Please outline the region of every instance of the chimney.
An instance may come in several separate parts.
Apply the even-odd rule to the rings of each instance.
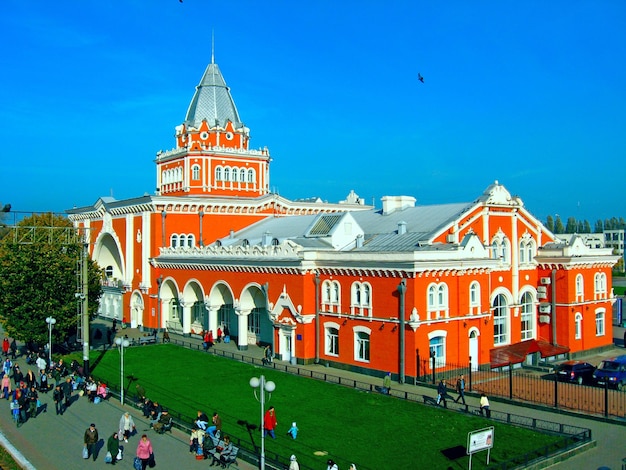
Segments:
[[[397,210],[402,210],[406,208],[415,207],[416,198],[409,196],[385,196],[382,198],[383,208],[383,215],[386,215],[396,211]]]

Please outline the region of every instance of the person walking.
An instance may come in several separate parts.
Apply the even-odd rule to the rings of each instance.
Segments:
[[[488,399],[485,393],[481,393],[480,400],[480,409],[481,415],[485,414],[487,418],[490,418],[491,416],[490,408],[490,404]]]
[[[277,425],[277,421],[274,406],[271,406],[266,412],[264,416],[264,435],[267,436],[268,434],[274,439],[276,439],[275,432],[275,428]]]
[[[299,464],[295,455],[291,455],[290,460],[289,470],[300,470]]]
[[[327,464],[327,470],[338,470],[338,466],[332,459],[328,459]]]
[[[119,424],[119,440],[123,440],[126,443],[128,443],[128,439],[132,434],[136,428],[133,418],[127,410],[120,419]]]
[[[96,453],[96,447],[99,440],[98,432],[94,423],[91,423],[89,427],[84,434],[84,445],[87,449],[87,458],[92,457],[93,461],[95,461],[97,456]]]
[[[138,444],[136,455],[141,461],[141,466],[142,470],[146,469],[150,460],[152,453],[153,455],[153,450],[152,445],[146,434],[143,434]]]
[[[447,387],[445,379],[441,379],[439,383],[437,389],[438,394],[437,399],[437,405],[439,405],[442,401],[443,403],[444,408],[447,408]]]
[[[463,405],[466,405],[465,396],[465,381],[464,376],[462,373],[457,381],[456,388],[458,394],[459,394],[457,398],[455,399],[455,403],[458,403],[458,400],[461,399],[463,403]]]
[[[64,408],[63,405],[64,394],[62,389],[61,389],[60,385],[57,385],[54,390],[53,393],[53,400],[55,405],[55,409],[56,415],[63,415]]]
[[[9,376],[10,375],[5,374],[2,378],[1,385],[0,385],[2,392],[2,397],[8,400],[12,391],[11,382]]]
[[[18,349],[18,347],[15,338],[13,338],[10,344],[10,351],[12,359],[15,360],[17,355]]]
[[[10,346],[10,343],[7,337],[4,337],[3,341],[2,346],[3,353],[5,358],[8,358]]]
[[[73,388],[70,377],[67,377],[65,381],[61,384],[62,389],[64,398],[64,410],[65,410],[70,406],[71,402],[71,396]]]
[[[385,394],[390,394],[391,382],[391,372],[387,372],[384,377],[383,380],[383,387],[382,392]]]
[[[119,439],[118,432],[114,432],[108,439],[107,444],[107,451],[111,457],[111,465],[115,465],[117,461],[117,457],[120,450],[119,443]]]

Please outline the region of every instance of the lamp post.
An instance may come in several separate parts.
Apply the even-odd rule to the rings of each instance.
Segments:
[[[123,381],[124,375],[124,349],[130,345],[129,340],[118,337],[115,341],[119,348],[120,352],[120,386],[121,384],[120,391],[120,401],[123,406],[124,404],[124,379]]]
[[[266,381],[264,376],[262,374],[260,378],[252,377],[249,382],[254,391],[255,398],[260,402],[261,410],[261,443],[260,466],[260,470],[265,470],[265,425],[264,421],[265,409],[265,392],[269,392],[268,402],[271,397],[271,393],[275,390],[275,383],[272,381]],[[256,388],[260,390],[259,396],[257,396]]]
[[[48,345],[49,351],[49,365],[52,364],[52,332],[53,326],[56,322],[56,319],[50,316],[45,319],[46,323],[48,324],[49,334],[49,341]]]
[[[157,279],[158,290],[157,291],[157,332],[160,332],[161,326],[161,288],[163,281],[163,277],[161,274]]]

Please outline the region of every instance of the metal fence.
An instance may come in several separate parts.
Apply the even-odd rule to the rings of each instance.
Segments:
[[[500,396],[504,398],[532,401],[515,392],[516,388],[512,384],[528,388],[539,396],[545,393],[544,388],[537,389],[535,380],[551,386],[553,390],[593,389],[600,392],[613,392],[608,390],[558,382],[537,376],[526,375],[514,372],[512,368],[505,372],[487,371],[472,371],[469,366],[449,365],[442,368],[436,368],[437,373],[422,377],[434,383],[443,378],[449,381],[452,387],[460,374],[465,374],[467,390],[484,392],[490,396]],[[516,457],[508,461],[490,465],[489,469],[503,470],[521,467],[555,456],[591,441],[591,430],[585,428],[517,415],[492,409],[490,419],[512,425],[560,436],[557,442]],[[282,372],[309,378],[369,392],[378,392],[380,388],[368,381],[342,377],[326,371],[316,371],[288,363],[276,362],[265,364],[262,359],[227,350],[211,349],[210,353],[223,357],[259,366],[269,367]],[[253,463],[259,463],[260,450],[252,437],[251,428],[247,427],[248,437],[231,434],[234,444],[240,448],[239,454],[243,460]],[[421,394],[418,389],[414,391],[391,388],[390,395],[400,399],[437,406],[432,394]],[[266,467],[277,470],[288,468],[289,462],[286,457],[266,450]],[[193,423],[193,417],[183,415],[169,407],[175,427],[190,433]],[[172,338],[169,342],[189,349],[203,350],[201,343]],[[472,414],[480,414],[480,408],[460,404],[451,409]],[[119,396],[119,386],[111,385],[112,395]],[[301,463],[299,467],[303,470],[315,470]],[[563,400],[560,406],[564,407],[569,401]],[[541,403],[551,406],[547,401],[542,399]]]

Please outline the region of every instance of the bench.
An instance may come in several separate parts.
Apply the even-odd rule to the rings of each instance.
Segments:
[[[207,452],[213,457],[214,461],[220,462],[223,466],[223,468],[229,468],[233,466],[238,469],[237,457],[239,448],[233,445],[232,448],[232,452],[229,457],[229,459],[224,465],[219,458],[219,452],[217,452],[217,446],[222,447],[224,446],[224,441],[216,438],[212,438],[209,434],[205,435],[205,439],[212,439],[215,446]]]
[[[139,344],[137,345],[156,344],[156,338],[153,334],[149,336],[143,336],[132,340],[132,344],[134,345]]]

